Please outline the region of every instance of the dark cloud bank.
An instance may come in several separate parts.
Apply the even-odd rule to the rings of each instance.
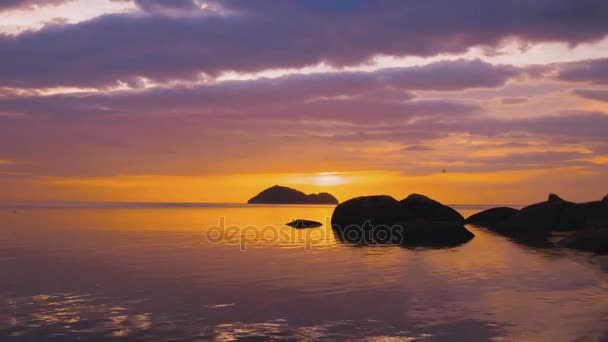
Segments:
[[[301,67],[325,62],[335,66],[353,65],[365,62],[378,54],[432,56],[441,53],[460,53],[473,46],[495,46],[505,38],[516,38],[526,42],[557,41],[572,44],[600,39],[608,33],[608,2],[601,0],[480,1],[476,0],[459,1],[457,6],[450,0],[434,0],[332,1],[246,0],[208,1],[208,10],[201,10],[198,2],[137,0],[142,11],[136,13],[104,16],[73,25],[52,25],[39,31],[0,37],[0,86],[23,87],[82,86],[110,86],[120,81],[136,84],[141,77],[160,81],[197,78],[201,74],[214,76],[226,71],[251,72],[276,68]],[[38,2],[13,0],[0,2],[0,8]]]

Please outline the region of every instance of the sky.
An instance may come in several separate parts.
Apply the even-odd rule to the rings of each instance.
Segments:
[[[525,204],[544,200],[551,191],[573,201],[599,200],[608,193],[608,4],[603,0],[514,0],[510,1],[448,0],[303,1],[281,0],[0,0],[0,201],[84,201],[243,202],[265,188],[279,183],[308,192],[329,191],[341,200],[361,195],[388,194],[400,199],[411,193],[422,193],[449,204]]]

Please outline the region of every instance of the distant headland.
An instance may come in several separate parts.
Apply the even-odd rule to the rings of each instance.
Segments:
[[[252,198],[246,203],[251,204],[339,204],[337,198],[327,192],[323,192],[316,194],[306,194],[303,192],[287,187],[276,185],[261,192]]]

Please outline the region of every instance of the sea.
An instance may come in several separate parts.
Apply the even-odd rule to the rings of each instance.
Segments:
[[[536,242],[513,240],[479,227],[467,226],[476,238],[454,248],[407,248],[399,246],[346,244],[337,239],[329,224],[334,206],[311,206],[175,203],[38,203],[0,204],[0,341],[405,341],[608,341],[608,258]],[[320,228],[297,230],[284,224],[298,218],[323,222]],[[489,206],[454,206],[465,217]]]

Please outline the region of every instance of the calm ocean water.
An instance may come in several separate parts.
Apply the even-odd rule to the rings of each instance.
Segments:
[[[79,340],[172,341],[299,340],[439,341],[608,341],[608,259],[571,251],[518,243],[479,228],[469,227],[477,236],[467,244],[452,249],[410,249],[399,247],[365,247],[340,244],[327,226],[309,230],[296,230],[282,225],[298,217],[327,223],[334,207],[214,205],[84,204],[0,206],[0,341]],[[480,207],[456,207],[467,217]]]

